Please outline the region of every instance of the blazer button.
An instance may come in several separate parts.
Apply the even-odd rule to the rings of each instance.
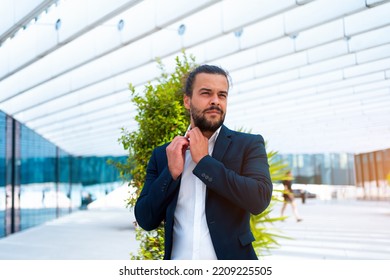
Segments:
[[[203,174],[202,172],[201,177],[205,177],[206,176],[204,172]]]
[[[208,180],[209,178],[209,176],[207,175],[205,175],[205,179]]]

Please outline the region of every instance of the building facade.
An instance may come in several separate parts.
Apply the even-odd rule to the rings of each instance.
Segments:
[[[83,207],[86,203],[90,202],[100,195],[112,191],[115,186],[114,182],[120,181],[118,172],[114,166],[107,164],[107,160],[124,161],[127,157],[76,157],[63,150],[6,114],[0,111],[0,237],[5,236],[29,228],[70,213],[75,210]]]

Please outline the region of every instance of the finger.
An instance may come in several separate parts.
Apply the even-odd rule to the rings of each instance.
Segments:
[[[170,149],[175,150],[180,150],[188,147],[189,143],[188,139],[182,136],[176,136],[172,141],[169,146],[170,146]]]
[[[200,129],[196,127],[194,128],[187,133],[189,134],[187,134],[189,138],[199,138],[199,136],[203,136],[203,135],[200,130]]]
[[[188,143],[188,139],[185,137],[181,136],[177,136],[172,140],[171,144],[175,146],[179,146],[186,145]]]

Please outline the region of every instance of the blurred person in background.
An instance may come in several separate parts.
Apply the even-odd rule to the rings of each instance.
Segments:
[[[288,179],[282,181],[282,183],[284,187],[283,196],[284,200],[283,205],[281,211],[281,215],[283,218],[287,205],[289,204],[291,205],[293,214],[297,222],[301,222],[302,220],[298,213],[297,207],[292,189],[292,184],[293,176],[291,171],[290,171],[285,174]]]

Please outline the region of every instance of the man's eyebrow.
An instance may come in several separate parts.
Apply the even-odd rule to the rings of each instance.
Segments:
[[[212,91],[212,89],[206,88],[200,88],[199,91],[208,91],[208,92]],[[228,94],[228,91],[222,90],[217,92],[221,93],[225,93]]]

